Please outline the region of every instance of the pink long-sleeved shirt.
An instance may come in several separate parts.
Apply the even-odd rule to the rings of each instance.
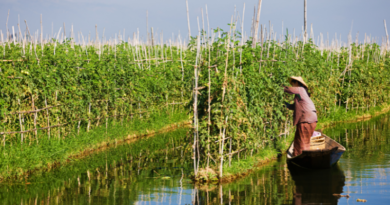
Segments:
[[[294,117],[294,126],[298,124],[298,123],[302,123],[304,122],[309,123],[318,122],[317,117],[316,110],[314,104],[303,87],[284,87],[284,92],[291,94],[295,94],[294,103],[295,104],[289,104],[288,103],[287,108],[291,110],[294,110],[293,119]]]

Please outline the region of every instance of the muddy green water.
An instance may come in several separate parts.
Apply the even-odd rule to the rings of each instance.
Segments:
[[[366,199],[368,204],[390,204],[390,127],[389,115],[383,115],[369,121],[345,124],[341,124],[323,132],[335,139],[347,148],[338,165],[329,170],[309,171],[288,167],[283,157],[254,171],[247,176],[232,183],[219,185],[195,186],[187,178],[192,168],[191,147],[187,145],[191,140],[191,133],[184,129],[150,138],[140,140],[111,149],[71,163],[67,166],[45,173],[36,174],[27,181],[21,181],[13,183],[0,184],[0,204],[139,204],[143,205],[156,204],[252,204],[360,204],[357,199]],[[349,194],[349,198],[338,196]]]

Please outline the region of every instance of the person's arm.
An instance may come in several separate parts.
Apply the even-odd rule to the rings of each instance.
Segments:
[[[290,110],[294,110],[295,108],[295,102],[294,104],[290,104],[286,102],[284,102],[284,103],[287,109],[288,108]]]
[[[298,87],[284,87],[284,92],[291,94],[300,94],[300,89],[302,88]]]

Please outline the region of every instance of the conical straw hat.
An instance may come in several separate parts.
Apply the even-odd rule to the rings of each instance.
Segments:
[[[288,78],[289,83],[292,84],[292,80],[295,80],[301,83],[307,88],[308,88],[307,84],[306,84],[301,76],[292,76]]]

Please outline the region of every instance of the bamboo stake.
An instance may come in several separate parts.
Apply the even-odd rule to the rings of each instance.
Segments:
[[[90,117],[91,113],[91,103],[89,103],[88,118],[87,132],[89,132],[91,122],[90,118],[91,116]]]
[[[107,136],[108,122],[108,101],[107,99],[106,108],[106,134]]]
[[[50,141],[50,120],[49,109],[45,110],[47,111],[47,126],[49,127],[48,130],[48,138]],[[47,108],[47,100],[45,96],[45,105]]]
[[[188,28],[188,32],[189,42],[191,39],[191,35],[190,24],[189,13],[188,4],[188,0],[186,0],[187,15]]]
[[[208,41],[210,41],[209,37],[210,39],[209,33],[210,35],[210,30],[209,21],[208,12],[207,3],[205,7],[206,11],[206,13],[208,28],[207,36],[208,40],[207,40],[209,44],[210,42]]]
[[[262,64],[263,50],[264,35],[263,30],[263,25],[261,25],[261,42],[260,44],[261,48],[260,61],[259,70],[259,74],[261,71]]]
[[[304,0],[304,43],[306,43],[307,39],[307,0]]]
[[[254,29],[254,35],[253,37],[252,48],[255,48],[257,41],[258,30],[260,18],[261,9],[262,1],[263,0],[259,0],[258,5],[257,16],[255,17],[257,17]]]
[[[226,129],[228,117],[227,115],[224,127],[222,134],[222,141],[220,144],[220,153],[219,153],[221,158],[219,174],[219,177],[222,178],[223,172],[223,159],[224,159],[223,155],[225,136]],[[223,89],[222,100],[222,104],[224,101],[224,96],[227,89],[227,80],[228,82],[227,73],[228,62],[229,50],[230,48],[229,43],[227,43],[226,46],[226,63],[224,77]],[[229,31],[227,41],[228,42],[230,42],[231,34]],[[233,16],[232,15],[231,22],[230,27],[232,27]],[[223,112],[221,112],[221,117],[223,114]]]
[[[58,138],[60,141],[61,137],[61,130],[60,125],[58,128]],[[60,123],[59,116],[57,116],[57,124],[59,125]]]
[[[95,46],[99,40],[98,32],[97,28],[97,24],[95,24]]]
[[[18,42],[23,41],[22,33],[20,28],[20,24],[18,22]]]
[[[203,32],[205,32],[204,23],[204,19],[203,8],[201,9],[202,19],[202,26],[203,30],[202,32],[203,40],[203,44],[205,41],[205,36]]]
[[[1,40],[3,47],[3,58],[5,58],[5,43],[3,38],[3,34],[1,30],[0,29],[1,36]]]
[[[21,116],[21,114],[19,114],[19,121],[21,133],[21,144],[23,144],[23,137],[24,139],[23,130],[23,124]]]
[[[65,22],[63,22],[63,26],[64,30],[63,28],[63,34],[65,42],[66,42],[66,31]]]
[[[229,167],[231,167],[232,153],[232,138],[230,138],[229,149]]]
[[[43,39],[43,30],[42,17],[42,13],[40,16],[41,33],[40,38],[42,49],[43,51],[43,44],[44,46]]]
[[[386,20],[384,20],[384,26],[386,34],[386,51],[387,51],[389,44],[389,38],[386,24]]]
[[[37,119],[37,112],[35,112],[34,115],[34,129],[36,129],[37,129],[36,125],[37,127],[37,121],[36,123]],[[32,109],[35,110],[35,107],[34,98],[32,95]],[[38,140],[37,130],[35,132],[35,134],[37,142],[37,144],[39,143]]]
[[[256,6],[254,6],[254,10],[252,18],[251,27],[251,31],[250,35],[251,35],[253,41],[254,31],[254,25],[256,13]]]
[[[244,42],[244,25],[245,9],[245,4],[244,2],[243,11],[242,17],[241,28],[241,46],[243,46]],[[240,57],[240,65],[241,63],[241,55]],[[241,52],[242,54],[242,49]]]
[[[6,38],[8,44],[9,42],[9,34],[8,23],[10,10],[8,10],[8,12],[6,24],[6,32],[7,30],[6,35],[7,35]]]
[[[195,176],[197,175],[198,171],[198,167],[196,162],[197,162],[196,158],[196,153],[198,141],[198,118],[197,120],[198,114],[197,109],[198,87],[198,65],[200,49],[200,33],[197,38],[197,52],[195,64],[194,69],[194,73],[195,83],[193,92],[194,98],[194,102],[193,106],[194,112],[194,123],[193,121],[194,127],[194,143],[193,147],[194,161],[194,170]]]
[[[222,179],[223,173],[223,163],[224,157],[223,153],[224,147],[225,137],[226,129],[228,118],[228,116],[226,116],[225,125],[223,129],[222,138],[221,146],[220,151],[220,155],[221,159],[219,173],[219,178]]]
[[[12,26],[12,32],[13,32],[12,36],[13,34],[12,38],[14,45],[16,44],[15,41],[15,37],[14,26]]]
[[[211,68],[210,65],[211,54],[210,49],[210,44],[208,44],[209,57],[208,64],[208,76],[209,80],[208,85],[208,138],[207,151],[208,149],[207,167],[209,167],[210,151],[210,134],[211,116],[211,95],[211,85],[210,68]]]

